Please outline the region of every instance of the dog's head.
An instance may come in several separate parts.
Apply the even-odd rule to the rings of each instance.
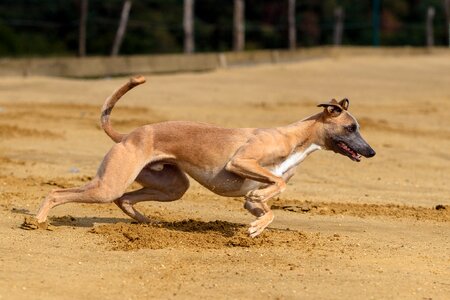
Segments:
[[[349,106],[349,99],[344,99],[338,102],[334,98],[330,102],[317,105],[324,108],[321,119],[323,128],[320,133],[323,146],[326,150],[330,150],[348,157],[354,161],[360,162],[361,158],[361,155],[368,158],[373,157],[376,153],[362,137],[359,131],[359,125],[355,118],[347,111]]]

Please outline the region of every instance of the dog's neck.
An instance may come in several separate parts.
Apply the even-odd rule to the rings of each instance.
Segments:
[[[316,145],[318,149],[324,148],[323,133],[322,135],[323,128],[321,120],[322,120],[322,113],[320,113],[309,117],[302,120],[280,128],[278,129],[288,136],[296,151],[303,151],[309,148],[310,150],[312,145]]]

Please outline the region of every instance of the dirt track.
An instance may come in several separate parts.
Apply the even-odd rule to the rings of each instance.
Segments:
[[[313,154],[304,162],[283,195],[272,202],[276,218],[270,229],[257,239],[247,238],[244,228],[253,219],[242,207],[242,199],[218,197],[194,183],[182,200],[169,203],[139,203],[140,210],[162,222],[157,226],[133,224],[115,205],[67,204],[51,210],[51,230],[24,230],[19,228],[25,218],[33,214],[48,191],[54,188],[80,185],[93,176],[102,156],[113,144],[98,127],[99,111],[104,98],[127,79],[121,78],[88,81],[42,78],[0,78],[0,299],[68,299],[223,298],[338,299],[359,298],[449,299],[450,293],[450,55],[434,56],[370,57],[323,59],[294,64],[223,70],[211,73],[150,76],[147,84],[132,91],[118,105],[112,115],[113,125],[125,132],[141,124],[174,119],[197,120],[232,127],[266,127],[286,124],[317,112],[315,104],[333,97],[351,99],[350,110],[360,121],[363,135],[377,151],[377,156],[357,164],[344,157],[323,151]]]

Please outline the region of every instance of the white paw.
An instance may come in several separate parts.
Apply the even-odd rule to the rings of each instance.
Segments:
[[[272,212],[271,211],[258,218],[250,224],[250,226],[248,230],[250,237],[254,238],[263,232],[266,227],[273,221],[274,217]]]

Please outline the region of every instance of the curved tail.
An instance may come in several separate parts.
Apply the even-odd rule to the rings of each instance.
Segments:
[[[104,104],[102,108],[101,117],[101,126],[105,132],[113,141],[118,142],[122,140],[125,135],[118,132],[113,129],[109,119],[112,110],[117,101],[127,92],[131,89],[138,85],[145,83],[146,79],[142,76],[138,76],[131,78],[128,82],[118,89],[111,95],[106,99]]]

